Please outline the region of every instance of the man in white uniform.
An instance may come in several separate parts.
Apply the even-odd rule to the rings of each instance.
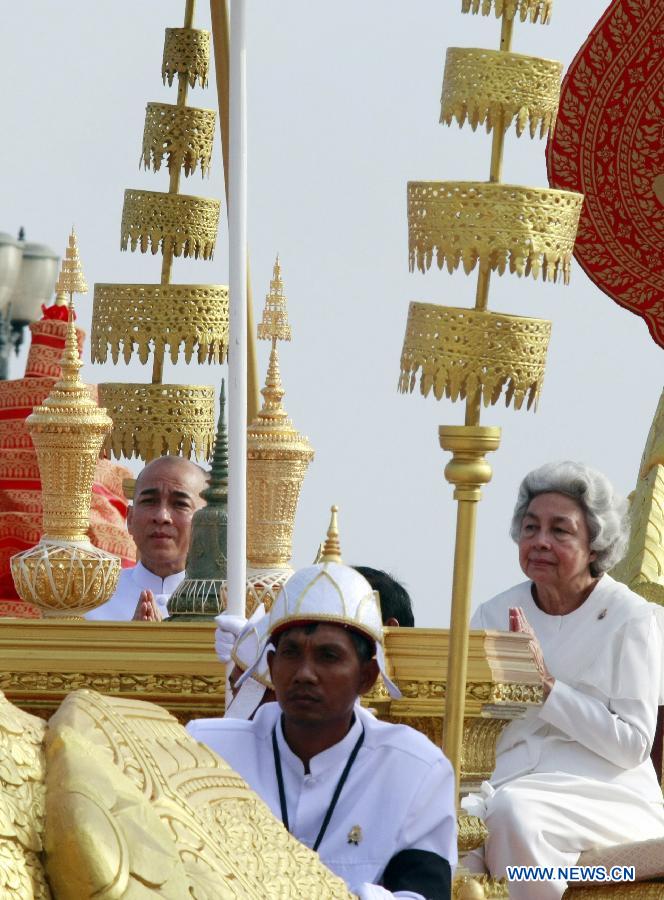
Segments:
[[[319,853],[323,862],[365,900],[387,897],[449,900],[451,871],[457,860],[453,770],[441,751],[423,735],[409,727],[381,722],[359,706],[358,696],[370,690],[380,672],[390,693],[400,696],[384,671],[382,623],[376,594],[361,575],[330,554],[319,564],[299,570],[288,580],[266,617],[265,639],[255,662],[242,678],[250,677],[266,654],[277,701],[261,706],[252,721],[226,718],[191,721],[187,730],[218,753],[249,783],[296,838]]]
[[[176,456],[163,456],[147,464],[136,480],[134,500],[128,510],[127,527],[135,542],[140,556],[140,563],[121,572],[116,590],[109,601],[86,615],[86,619],[124,621],[133,619],[159,621],[165,616],[168,599],[184,578],[186,560],[191,534],[191,524],[194,512],[205,504],[199,494],[206,487],[207,475],[200,467],[186,459]]]

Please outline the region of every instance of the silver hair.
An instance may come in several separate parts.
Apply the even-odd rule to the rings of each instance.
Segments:
[[[524,516],[532,499],[539,494],[553,492],[563,494],[576,501],[583,510],[590,537],[590,548],[597,556],[590,564],[591,575],[597,577],[612,568],[625,554],[629,533],[629,518],[627,501],[615,493],[612,485],[602,473],[580,463],[572,461],[560,461],[543,465],[527,474],[520,485],[511,524],[510,533],[514,541],[518,541]]]

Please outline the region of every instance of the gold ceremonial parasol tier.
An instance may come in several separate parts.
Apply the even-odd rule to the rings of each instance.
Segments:
[[[126,250],[128,245],[133,252],[138,246],[143,254],[149,249],[155,255],[159,249],[166,254],[211,258],[215,247],[220,211],[220,200],[174,193],[166,193],[132,189],[126,189],[125,194],[121,226],[121,249]]]
[[[528,124],[530,136],[534,137],[538,129],[540,138],[553,131],[557,113],[562,70],[562,64],[556,61],[497,50],[449,47],[447,51],[442,92],[440,121],[449,125],[455,117],[461,127],[467,119],[473,130],[485,123],[487,132],[496,127],[508,128],[515,119],[517,135],[520,136]]]
[[[507,20],[512,20],[518,17],[523,22],[528,20],[533,23],[538,21],[542,24],[549,24],[553,4],[553,0],[462,0],[462,13],[481,14],[487,16],[493,11],[496,17],[502,17]]]
[[[427,271],[435,257],[439,269],[446,265],[450,273],[461,264],[466,274],[470,273],[478,262],[502,275],[506,270],[521,276],[531,274],[536,278],[541,272],[543,279],[556,281],[559,275],[568,283],[574,242],[583,200],[582,195],[566,191],[484,182],[408,182],[409,265]]]
[[[134,454],[147,461],[164,454],[177,454],[209,458],[212,451],[215,431],[214,408],[214,389],[210,386],[126,383],[105,383],[99,385],[99,395],[113,421],[113,431],[107,439],[105,449],[119,458],[123,455],[130,459]]]
[[[162,76],[164,83],[171,85],[176,75],[182,75],[191,87],[195,87],[197,80],[202,88],[207,87],[210,55],[210,31],[183,27],[183,28],[166,28],[162,65]]]
[[[197,362],[223,362],[227,355],[229,327],[228,287],[224,285],[187,285],[111,284],[96,283],[94,292],[93,321],[91,344],[92,362],[106,362],[109,348],[115,364],[121,352],[127,364],[135,351],[143,365],[147,362],[151,349],[162,353],[168,348],[172,363],[177,362],[182,344],[185,361],[189,363],[197,347]]]
[[[421,393],[426,397],[432,389],[437,400],[445,396],[453,401],[475,396],[479,392],[485,406],[497,403],[504,389],[506,406],[512,403],[517,410],[526,402],[527,408],[536,407],[543,381],[551,326],[549,321],[492,312],[442,306],[426,303],[411,303],[401,357],[400,392],[413,392],[419,371]]]
[[[169,172],[183,167],[186,176],[191,175],[199,164],[202,176],[206,174],[210,165],[214,135],[216,114],[214,110],[154,102],[147,103],[142,150],[142,161],[145,168],[158,171],[166,156]]]

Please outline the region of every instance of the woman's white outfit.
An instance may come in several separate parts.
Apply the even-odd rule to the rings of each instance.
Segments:
[[[462,805],[485,820],[490,833],[484,849],[485,865],[494,876],[504,875],[506,865],[573,866],[584,849],[664,836],[664,810],[662,792],[649,756],[655,732],[658,704],[662,695],[663,653],[662,637],[652,605],[605,574],[580,608],[564,616],[546,615],[534,602],[530,580],[516,586],[483,604],[472,617],[471,628],[508,631],[508,609],[515,606],[522,607],[540,642],[545,662],[556,683],[542,707],[530,710],[525,718],[508,724],[498,742],[495,771],[480,795],[471,795]],[[557,880],[546,882],[510,882],[510,897],[547,900],[561,897],[566,882]],[[482,862],[475,853],[464,860],[471,868]]]

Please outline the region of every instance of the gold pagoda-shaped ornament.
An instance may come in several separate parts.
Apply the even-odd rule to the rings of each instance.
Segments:
[[[114,591],[120,569],[120,558],[92,546],[88,536],[91,495],[96,463],[103,443],[113,424],[104,409],[98,407],[79,377],[81,365],[74,322],[73,293],[87,293],[87,285],[81,268],[75,234],[72,230],[56,289],[59,294],[69,294],[69,316],[65,348],[60,362],[62,374],[41,406],[35,408],[26,421],[37,455],[42,485],[44,535],[37,546],[11,558],[11,568],[16,589],[21,599],[39,607],[45,617],[76,618],[107,601]]]
[[[505,134],[514,121],[517,136],[545,137],[554,127],[558,107],[562,64],[510,52],[515,20],[548,23],[553,0],[462,0],[462,12],[496,15],[501,21],[500,49],[448,48],[441,99],[441,123],[483,124],[492,135],[489,181],[408,183],[409,267],[427,271],[434,261],[451,272],[461,266],[466,273],[479,269],[474,309],[411,302],[401,358],[400,391],[412,391],[419,376],[421,393],[466,401],[465,425],[439,427],[440,446],[453,454],[444,471],[458,501],[449,654],[443,745],[456,773],[458,792],[461,769],[468,645],[477,504],[493,472],[484,454],[499,448],[500,428],[480,425],[481,407],[496,403],[504,391],[507,405],[535,407],[541,390],[551,322],[488,310],[490,275],[509,273],[567,282],[583,198],[581,194],[545,188],[503,184],[501,178]],[[485,880],[481,886],[459,870],[456,889],[466,895],[505,896],[505,885]],[[471,817],[462,817],[459,830],[464,850],[480,845],[486,832]]]
[[[294,524],[301,487],[308,467],[315,453],[307,438],[296,430],[282,405],[284,394],[280,376],[277,340],[291,341],[291,335],[280,265],[277,256],[261,322],[257,326],[258,339],[271,340],[271,350],[265,385],[261,392],[264,399],[260,412],[247,429],[247,616],[262,602],[269,609],[283,584],[292,572],[290,565]]]
[[[169,192],[126,189],[121,226],[121,248],[163,254],[160,284],[96,284],[93,311],[92,362],[106,362],[109,349],[115,363],[121,352],[126,364],[135,352],[143,364],[153,355],[152,383],[100,383],[99,395],[113,419],[113,429],[106,448],[117,456],[141,456],[145,461],[166,453],[211,457],[215,431],[214,392],[212,386],[163,384],[163,364],[166,351],[175,364],[182,345],[187,363],[196,349],[198,362],[224,362],[228,343],[228,290],[226,285],[171,284],[172,258],[180,256],[210,259],[216,243],[220,206],[219,200],[179,194],[181,172],[190,177],[198,167],[204,176],[210,164],[215,123],[215,110],[186,106],[188,87],[207,85],[210,48],[210,32],[193,28],[194,0],[186,0],[184,28],[166,28],[162,70],[163,80],[170,85],[177,79],[177,103],[147,103],[142,153],[143,166],[158,171],[165,160],[169,175]]]

